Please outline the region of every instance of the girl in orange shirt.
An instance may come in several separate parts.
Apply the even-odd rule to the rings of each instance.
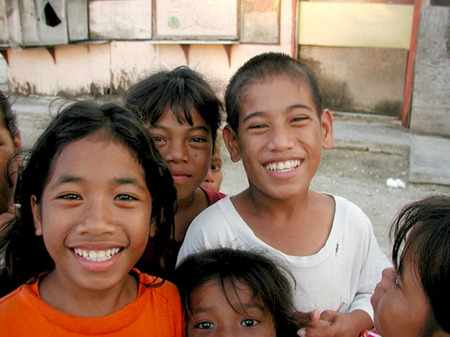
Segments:
[[[52,334],[59,336],[178,336],[182,335],[183,315],[178,291],[172,283],[133,268],[145,249],[150,231],[162,242],[167,244],[173,221],[173,209],[176,193],[170,173],[147,131],[133,115],[115,104],[98,105],[92,102],[78,102],[65,109],[51,123],[38,140],[27,159],[18,190],[21,203],[20,214],[7,224],[0,240],[0,253],[5,255],[5,267],[2,271],[2,291],[9,291],[20,286],[0,300],[0,336],[47,336]]]

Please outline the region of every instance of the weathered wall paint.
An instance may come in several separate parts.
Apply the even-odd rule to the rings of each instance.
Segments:
[[[337,47],[369,47],[409,49],[413,12],[413,5],[376,4],[358,3],[314,2],[301,2],[300,4],[299,35],[299,44],[304,45],[332,46]]]

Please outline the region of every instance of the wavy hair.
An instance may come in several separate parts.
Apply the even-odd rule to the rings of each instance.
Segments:
[[[118,105],[110,103],[101,105],[91,101],[81,101],[68,106],[55,117],[38,139],[30,152],[24,159],[24,166],[18,184],[16,193],[21,206],[19,214],[4,227],[0,233],[0,255],[4,253],[4,266],[2,270],[2,294],[7,293],[24,283],[34,280],[40,273],[49,271],[54,268],[54,263],[46,249],[42,236],[36,236],[35,231],[30,200],[33,195],[39,203],[52,171],[56,160],[64,148],[69,144],[100,131],[101,136],[118,142],[127,148],[143,168],[147,186],[152,197],[152,218],[155,222],[158,246],[154,257],[158,260],[168,243],[169,238],[173,230],[174,204],[176,200],[176,192],[170,172],[163,159],[142,123],[131,113]]]

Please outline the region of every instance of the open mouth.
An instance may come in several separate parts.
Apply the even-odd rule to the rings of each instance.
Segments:
[[[277,162],[273,162],[266,165],[265,166],[269,171],[278,172],[286,172],[292,170],[296,168],[300,165],[301,161],[299,160],[287,160],[289,161]]]
[[[101,262],[106,261],[110,259],[114,256],[121,251],[121,248],[113,248],[105,250],[88,250],[77,248],[75,248],[74,251],[77,255],[87,260],[95,262]]]

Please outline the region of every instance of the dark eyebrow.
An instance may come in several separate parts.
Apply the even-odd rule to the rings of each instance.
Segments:
[[[145,191],[146,187],[147,186],[141,186],[135,178],[127,177],[119,177],[121,178],[116,178],[112,179],[112,184],[115,185],[125,185],[129,184],[134,185],[140,189]],[[80,177],[69,175],[62,175],[57,181],[54,185],[55,186],[56,186],[67,183],[73,183],[82,181],[83,179]]]
[[[113,179],[114,184],[119,185],[123,185],[130,184],[135,186],[142,190],[144,190],[148,187],[146,186],[142,186],[135,178],[125,177],[123,178],[117,178]]]
[[[199,130],[207,132],[207,133],[211,131],[209,127],[201,125],[197,125],[199,126],[193,126],[188,130],[190,131],[194,131]],[[149,125],[147,129],[150,130],[150,129],[154,129],[167,130],[168,128],[164,126],[156,124],[152,124],[154,125]]]
[[[251,113],[244,117],[243,122],[244,123],[250,119],[254,117],[256,117],[266,114],[263,112],[258,112],[260,111]]]
[[[60,185],[65,183],[69,183],[81,181],[82,179],[79,177],[67,175],[64,175],[60,177],[59,178],[55,184],[55,186]]]
[[[199,130],[207,132],[207,133],[210,132],[210,128],[205,126],[199,125],[200,126],[195,126],[191,128],[190,127],[190,131],[194,131]]]
[[[295,104],[291,106],[290,106],[286,109],[287,111],[297,109],[304,109],[309,110],[313,112],[314,112],[314,109],[311,107],[307,105],[303,104]]]
[[[244,311],[242,312],[239,311],[240,314],[246,314],[245,311],[249,309],[256,309],[261,311],[264,312],[266,311],[264,307],[261,305],[260,304],[251,302],[252,303],[243,303],[241,307]],[[201,307],[194,310],[192,310],[191,313],[192,315],[202,313],[207,312],[213,309],[215,307]]]
[[[314,112],[314,109],[311,107],[307,105],[301,104],[296,104],[289,106],[284,110],[287,112],[289,112],[296,109],[304,109]],[[257,111],[252,113],[251,113],[244,117],[243,122],[244,123],[248,120],[254,117],[257,117],[265,114],[266,113],[261,111]]]

